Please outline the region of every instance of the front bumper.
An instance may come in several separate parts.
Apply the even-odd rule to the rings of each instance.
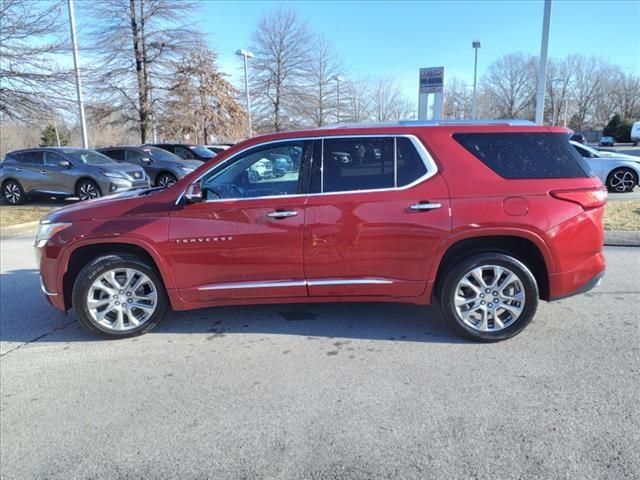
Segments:
[[[99,182],[99,186],[103,195],[113,194],[123,192],[135,188],[148,188],[150,185],[148,177],[141,180],[132,180],[115,178],[111,178]]]

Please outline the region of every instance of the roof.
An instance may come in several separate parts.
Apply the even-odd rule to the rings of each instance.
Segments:
[[[339,123],[315,128],[320,130],[325,129],[350,129],[384,127],[425,127],[446,126],[450,125],[463,126],[501,125],[508,126],[537,126],[534,122],[528,120],[516,119],[499,119],[497,120],[485,119],[483,120],[434,120],[430,121],[416,120],[406,120],[386,122],[366,123]]]

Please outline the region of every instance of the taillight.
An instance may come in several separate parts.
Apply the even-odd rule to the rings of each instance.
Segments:
[[[586,210],[601,207],[606,203],[607,197],[607,190],[603,187],[596,187],[594,188],[550,191],[550,195],[555,198],[575,203],[579,205]]]

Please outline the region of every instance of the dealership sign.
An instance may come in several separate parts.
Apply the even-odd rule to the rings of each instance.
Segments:
[[[419,74],[419,94],[443,93],[444,74],[444,67],[430,67],[428,68],[421,68]]]

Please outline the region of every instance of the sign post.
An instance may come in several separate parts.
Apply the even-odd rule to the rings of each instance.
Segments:
[[[419,120],[428,120],[428,112],[429,96],[434,94],[433,111],[433,120],[438,120],[442,119],[443,98],[444,72],[444,67],[430,67],[426,68],[421,68],[419,72],[419,93],[418,116]]]

